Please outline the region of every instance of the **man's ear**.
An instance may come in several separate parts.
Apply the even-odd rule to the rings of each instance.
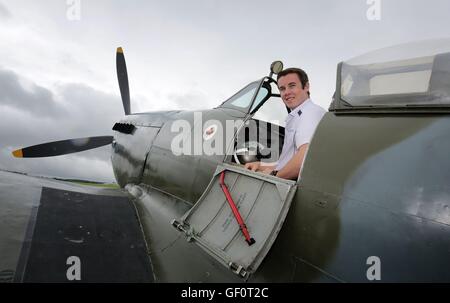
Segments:
[[[309,92],[310,87],[309,82],[307,82],[304,87],[304,90],[307,90]]]

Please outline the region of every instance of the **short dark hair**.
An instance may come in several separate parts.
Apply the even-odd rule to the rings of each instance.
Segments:
[[[303,70],[299,68],[287,68],[277,74],[277,81],[282,77],[292,73],[298,74],[297,75],[302,85],[303,90],[304,89],[306,84],[309,82],[308,76],[306,72]],[[308,94],[309,96],[309,92],[308,90]]]

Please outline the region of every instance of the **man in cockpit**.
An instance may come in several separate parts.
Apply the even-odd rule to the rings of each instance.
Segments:
[[[309,84],[308,76],[302,69],[296,68],[289,68],[284,70],[277,75],[278,86],[282,100],[287,107],[291,110],[286,119],[285,138],[280,157],[276,165],[266,165],[260,162],[253,162],[245,164],[245,167],[253,171],[259,171],[282,178],[296,180],[300,172],[302,164],[310,142],[317,126],[325,113],[324,109],[316,104],[310,99]]]

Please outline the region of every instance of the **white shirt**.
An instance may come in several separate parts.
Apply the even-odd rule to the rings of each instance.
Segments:
[[[282,151],[277,165],[275,169],[280,170],[289,162],[297,151],[299,147],[310,142],[317,126],[326,112],[323,108],[312,102],[312,99],[307,99],[301,104],[289,113],[286,119],[285,136]]]

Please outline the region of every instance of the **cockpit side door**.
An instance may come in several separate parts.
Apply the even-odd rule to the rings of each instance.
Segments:
[[[241,166],[224,164],[218,166],[212,179],[204,193],[194,206],[180,218],[176,218],[172,223],[178,230],[184,232],[188,241],[192,241],[220,263],[228,268],[244,279],[248,279],[251,274],[255,272],[270,249],[280,231],[297,188],[295,181],[287,180],[247,170]],[[232,209],[230,199],[234,202],[249,234],[255,242],[250,245],[245,236]],[[229,192],[231,198],[227,198],[225,191],[221,185],[221,177],[224,173],[224,183]]]

